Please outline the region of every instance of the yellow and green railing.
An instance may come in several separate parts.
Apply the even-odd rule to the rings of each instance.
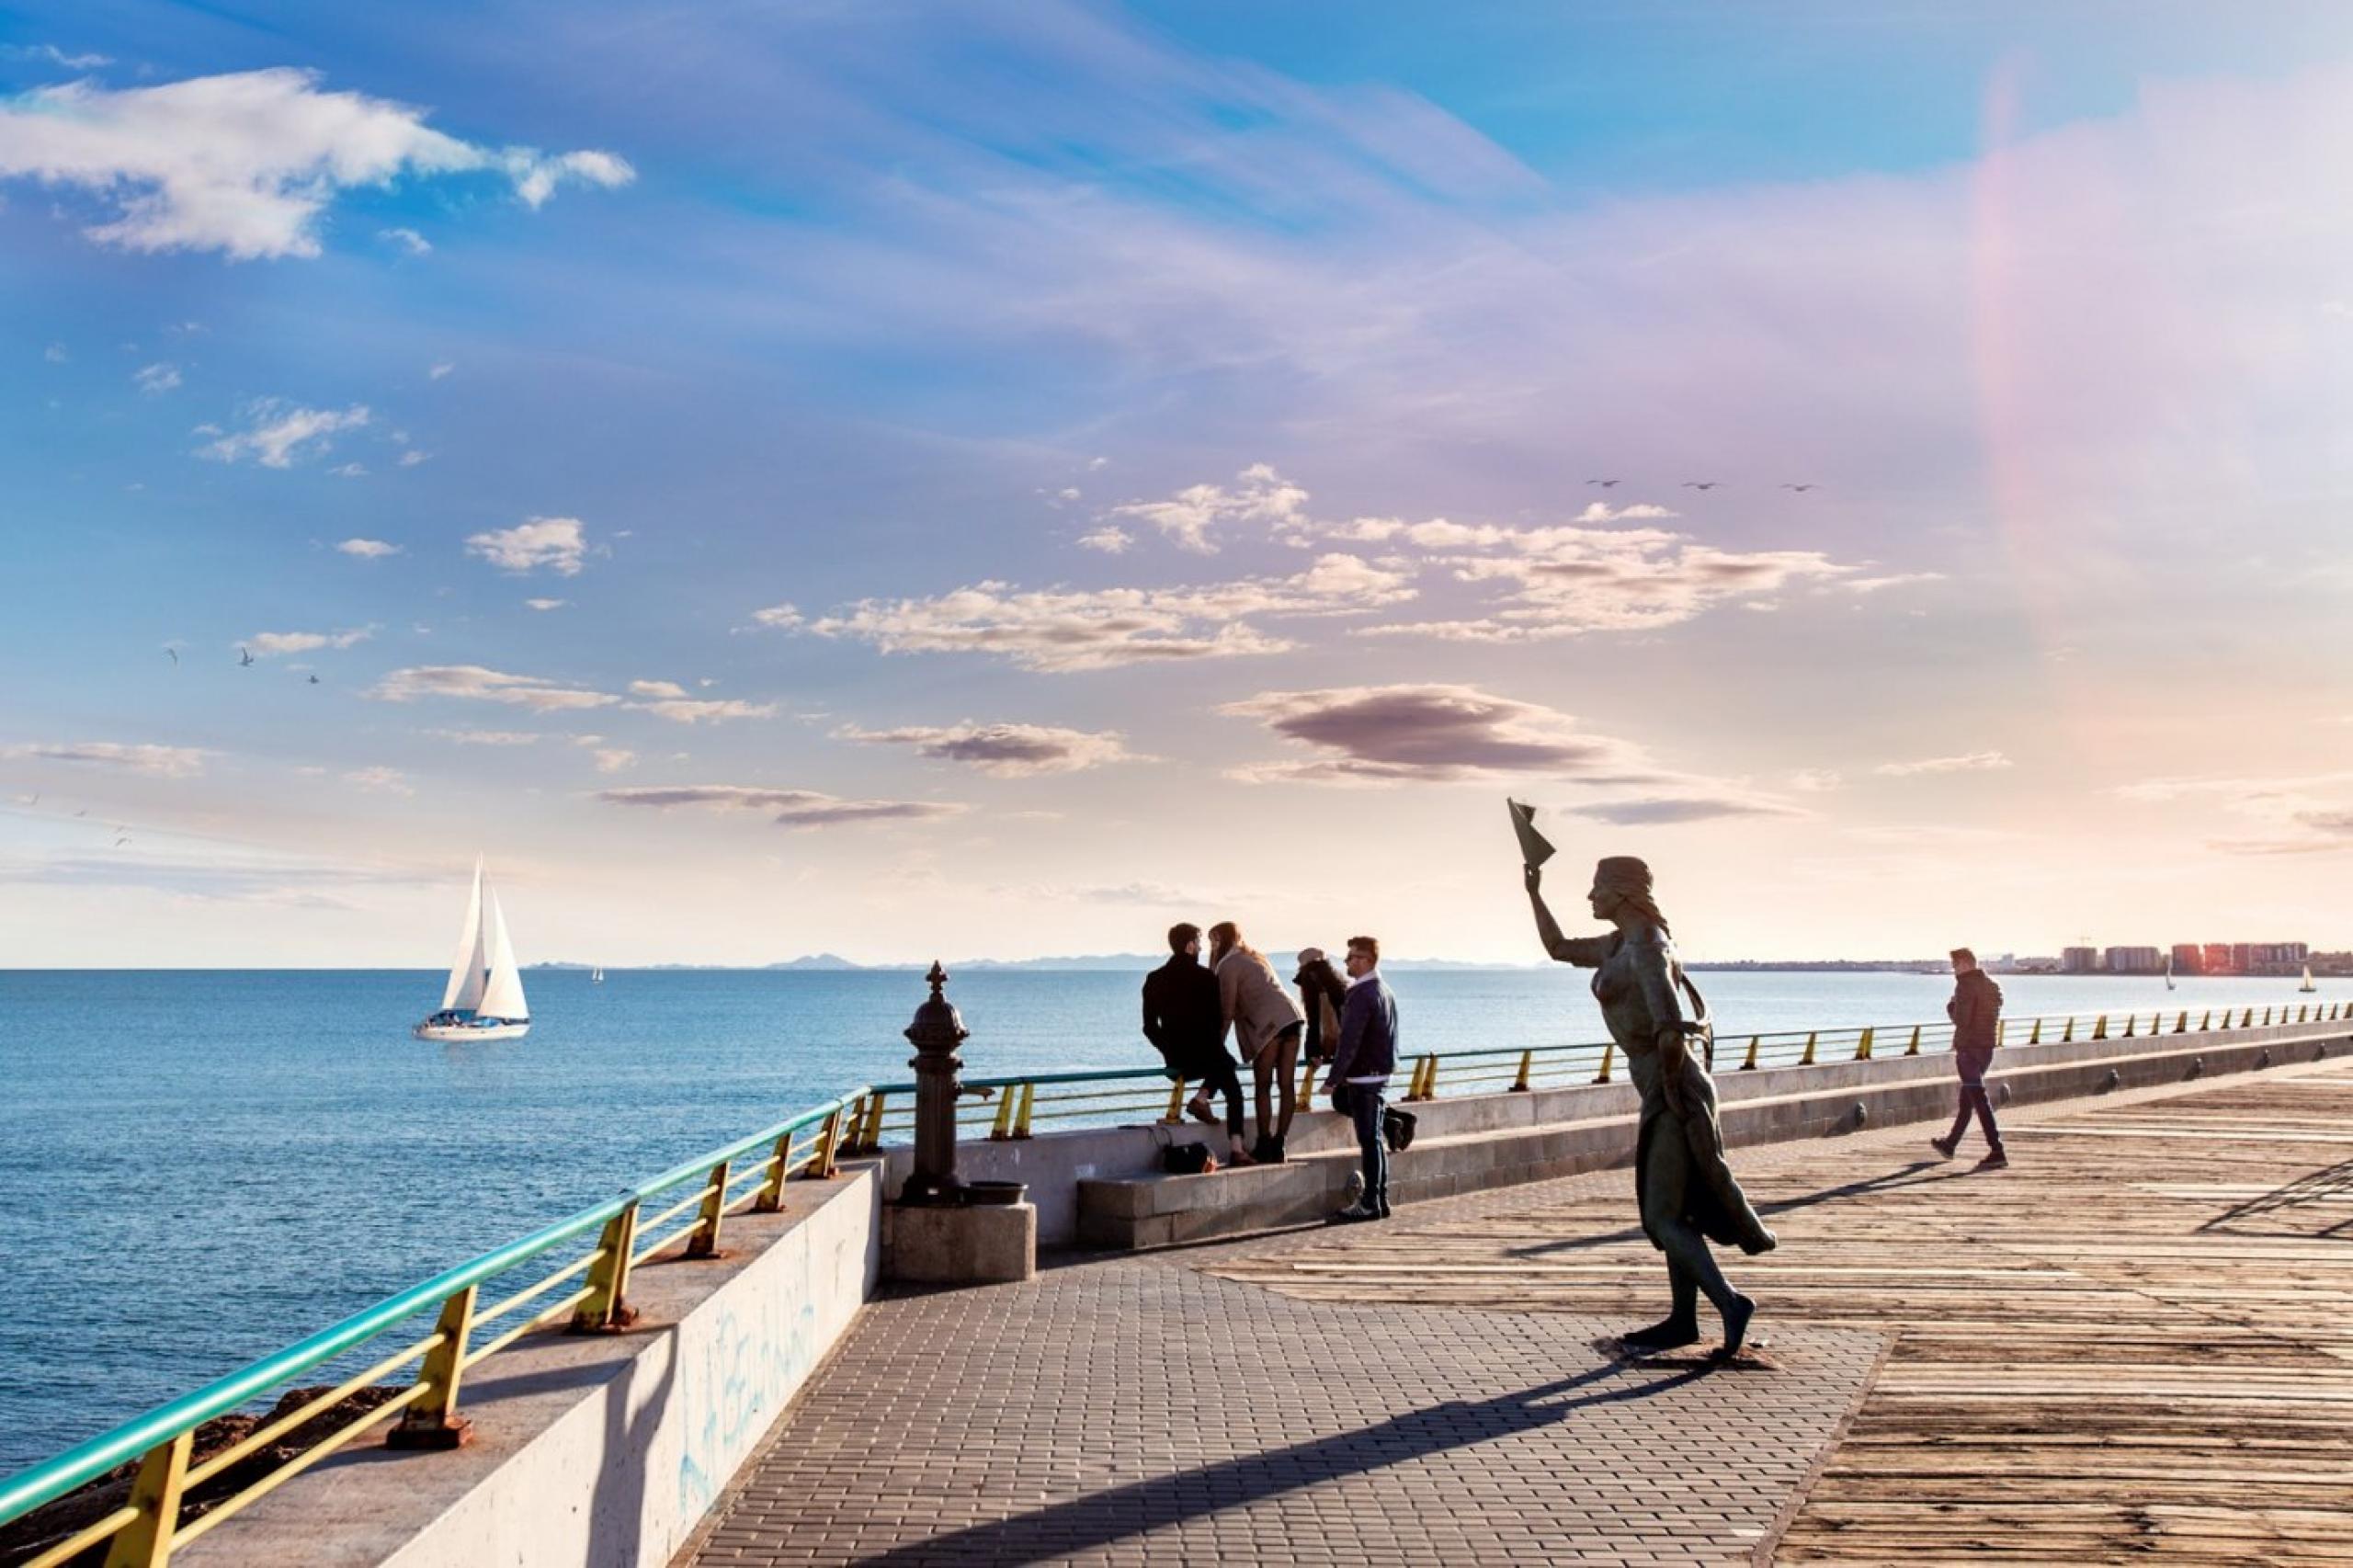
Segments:
[[[462,1434],[461,1390],[467,1370],[536,1330],[614,1330],[635,1317],[628,1299],[632,1269],[675,1247],[681,1261],[717,1256],[728,1216],[783,1210],[788,1179],[832,1176],[841,1157],[872,1153],[913,1127],[915,1085],[865,1085],[733,1143],[698,1156],[612,1198],[407,1289],[332,1326],[0,1483],[0,1527],[135,1460],[138,1468],[127,1500],[26,1561],[24,1568],[54,1568],[103,1545],[107,1568],[162,1568],[172,1554],[311,1466],[392,1420],[392,1447],[451,1448]],[[1028,1139],[1036,1130],[1184,1119],[1188,1087],[1155,1066],[967,1078],[957,1118],[961,1136],[996,1141]],[[1623,1072],[1614,1046],[1606,1042],[1426,1052],[1400,1062],[1409,1100],[1613,1083]],[[2349,1019],[2353,1003],[2059,1015],[2004,1020],[2002,1040],[2013,1046]],[[1949,1051],[1952,1026],[1940,1023],[1719,1035],[1714,1067],[1722,1073]],[[340,1368],[374,1353],[374,1361],[199,1460],[192,1450],[200,1424],[246,1408],[310,1372]],[[190,1515],[182,1499],[334,1412],[355,1392],[405,1378],[387,1401],[345,1418],[286,1460]],[[1316,1085],[1309,1069],[1297,1085],[1303,1100]],[[416,1328],[430,1312],[431,1327],[413,1339],[395,1332]]]
[[[849,1108],[862,1089],[683,1164],[607,1200],[417,1284],[295,1344],[0,1483],[0,1527],[133,1460],[138,1467],[126,1502],[27,1560],[23,1568],[53,1568],[102,1546],[107,1568],[162,1568],[171,1556],[301,1471],[396,1417],[387,1441],[395,1447],[453,1448],[463,1431],[460,1396],[465,1371],[529,1334],[565,1322],[575,1331],[612,1330],[634,1318],[627,1301],[632,1269],[675,1246],[686,1259],[717,1256],[724,1220],[736,1213],[781,1210],[787,1177],[832,1176],[843,1148]],[[373,1362],[200,1460],[193,1453],[194,1433],[203,1422],[241,1410],[310,1372],[381,1351]],[[342,1420],[297,1453],[190,1517],[182,1499],[338,1408],[351,1394],[403,1376],[409,1381],[388,1400]],[[433,1324],[419,1338],[394,1332],[415,1328],[429,1312]],[[531,1266],[560,1265],[532,1278]]]

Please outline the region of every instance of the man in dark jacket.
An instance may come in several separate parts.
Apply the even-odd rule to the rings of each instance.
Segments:
[[[1984,1171],[2006,1167],[2006,1157],[1984,1079],[1996,1045],[2003,994],[1998,985],[1979,967],[1971,949],[1962,948],[1950,952],[1957,984],[1947,1012],[1953,1024],[1953,1054],[1961,1085],[1957,1117],[1948,1136],[1930,1141],[1942,1157],[1952,1158],[1973,1110],[1983,1129],[1990,1151],[1975,1168]]]
[[[1143,1034],[1161,1052],[1173,1079],[1199,1081],[1201,1087],[1188,1107],[1198,1119],[1215,1124],[1208,1100],[1212,1090],[1223,1093],[1232,1164],[1251,1163],[1243,1140],[1244,1100],[1235,1063],[1224,1047],[1225,1025],[1217,979],[1199,960],[1201,932],[1194,924],[1177,924],[1167,932],[1172,959],[1145,978],[1142,994]]]
[[[1346,957],[1348,988],[1341,1019],[1339,1038],[1326,1085],[1336,1108],[1350,1115],[1360,1142],[1364,1188],[1360,1199],[1334,1215],[1333,1222],[1351,1222],[1388,1218],[1388,1152],[1384,1140],[1385,1089],[1396,1061],[1398,1025],[1395,999],[1378,971],[1379,942],[1371,937],[1350,937]]]

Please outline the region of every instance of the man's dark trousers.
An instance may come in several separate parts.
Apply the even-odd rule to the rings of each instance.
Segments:
[[[1965,1132],[1972,1111],[1978,1119],[1992,1153],[2002,1153],[2003,1145],[1984,1079],[1994,1054],[1990,1050],[1963,1049],[1955,1051],[1955,1063],[1961,1085],[1956,1119],[1944,1142],[1956,1146]]]
[[[1385,1099],[1385,1084],[1349,1084],[1342,1085],[1346,1105],[1359,1140],[1365,1187],[1360,1202],[1364,1208],[1377,1210],[1386,1205],[1388,1199],[1389,1157],[1382,1125]]]

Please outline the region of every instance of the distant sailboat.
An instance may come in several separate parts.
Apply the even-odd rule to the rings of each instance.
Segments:
[[[600,984],[604,983],[605,977],[601,965],[594,965],[590,978],[591,983]]]
[[[2300,993],[2306,994],[2315,993],[2318,989],[2314,983],[2309,962],[2305,962],[2302,969],[2302,982],[2298,989]]]
[[[2176,990],[2175,976],[2175,967],[2172,956],[2167,956],[2164,974],[2166,990],[2170,992]]]
[[[529,1008],[501,906],[478,858],[459,946],[439,1009],[412,1029],[419,1040],[475,1041],[520,1039],[529,1028]]]

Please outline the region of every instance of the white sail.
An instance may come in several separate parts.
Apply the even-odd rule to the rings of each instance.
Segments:
[[[2309,962],[2303,965],[2301,983],[2299,987],[2299,993],[2313,993],[2317,991],[2313,976]]]
[[[445,989],[440,1010],[471,1010],[476,1008],[483,993],[485,962],[483,923],[483,869],[482,859],[478,857],[457,952]]]
[[[483,893],[484,955],[487,971],[485,987],[476,1006],[477,1014],[490,1017],[521,1020],[529,1017],[529,1009],[508,932],[494,889],[485,883]]]

